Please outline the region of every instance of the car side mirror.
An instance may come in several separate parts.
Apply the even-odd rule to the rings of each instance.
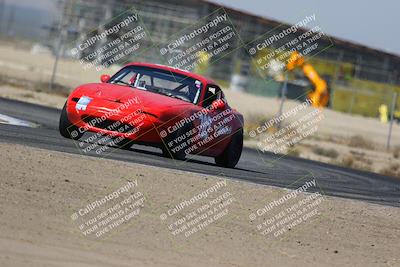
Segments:
[[[107,83],[110,79],[111,77],[108,75],[105,74],[101,75],[100,79],[102,83]]]
[[[225,103],[222,99],[218,99],[212,102],[212,107],[217,110],[221,110],[225,109],[226,104]]]

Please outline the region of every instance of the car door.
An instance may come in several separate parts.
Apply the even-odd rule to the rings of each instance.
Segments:
[[[200,125],[199,126],[200,131],[199,132],[200,137],[204,144],[200,150],[206,152],[206,154],[215,154],[215,152],[221,151],[221,147],[225,147],[228,142],[230,138],[228,138],[232,132],[231,124],[229,121],[229,116],[233,115],[230,111],[230,107],[226,104],[226,100],[222,91],[218,86],[213,84],[209,84],[205,89],[206,90],[203,98],[202,105],[203,109],[207,109],[207,112],[201,114],[199,121]],[[222,108],[214,106],[219,101],[224,103]]]

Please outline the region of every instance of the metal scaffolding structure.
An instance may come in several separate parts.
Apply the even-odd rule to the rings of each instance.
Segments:
[[[153,46],[167,42],[173,35],[197,22],[202,18],[221,8],[221,6],[205,1],[150,0],[152,1],[132,0],[60,0],[58,5],[63,15],[63,21],[60,25],[60,30],[51,34],[50,39],[58,39],[60,33],[66,35],[61,37],[65,43],[64,50],[70,49],[82,36],[86,37],[93,29],[97,29],[120,14],[132,9],[139,13],[140,18],[150,35]],[[400,84],[400,73],[393,71],[400,68],[400,57],[395,55],[335,38],[321,38],[321,50],[315,58],[332,62],[347,62],[354,65],[353,77],[380,82],[390,82]],[[268,32],[275,33],[277,26],[292,26],[272,20],[256,16],[228,8],[223,8],[223,12],[227,12],[236,30],[240,36],[240,41],[237,45],[237,48]],[[252,59],[248,55],[246,49],[239,49],[220,61],[217,66],[212,66],[212,73],[215,78],[229,80],[231,75],[235,72],[249,72],[248,70],[243,71],[243,67],[248,69]],[[145,55],[132,55],[132,60],[144,60],[158,63],[158,58],[152,52]],[[333,45],[324,52],[323,48],[329,46],[333,41]],[[296,34],[305,33],[304,28]],[[337,80],[338,77],[331,77]]]

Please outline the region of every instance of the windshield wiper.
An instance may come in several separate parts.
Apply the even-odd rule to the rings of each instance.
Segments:
[[[186,99],[183,97],[178,95],[174,95],[174,94],[161,91],[158,91],[160,94],[165,95],[169,97],[175,98],[181,100],[188,102],[187,99]]]
[[[153,92],[159,93],[159,94],[167,96],[171,96],[171,94],[161,90],[158,90],[154,89]]]
[[[115,83],[121,83],[126,85],[130,87],[133,87],[132,84],[130,84],[121,80],[116,80],[112,82]]]
[[[187,101],[187,100],[183,98],[185,97],[174,95],[170,94],[172,95],[169,95],[170,97],[182,100]]]
[[[172,94],[173,93],[166,92],[163,90],[159,90],[153,89],[155,90],[148,90],[154,92],[158,94],[164,95],[169,97],[174,98],[187,102],[189,102],[188,100],[181,96]]]

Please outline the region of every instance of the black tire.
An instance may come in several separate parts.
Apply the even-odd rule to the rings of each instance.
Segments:
[[[232,137],[231,141],[228,146],[227,146],[223,152],[223,153],[216,157],[215,158],[215,162],[218,166],[223,167],[230,168],[234,168],[237,164],[241,156],[242,151],[243,147],[243,129],[241,128],[240,130],[235,133]]]
[[[71,139],[77,140],[82,137],[83,133],[80,132],[77,126],[73,125],[68,119],[66,108],[67,103],[65,103],[63,108],[61,114],[59,122],[59,131],[62,136],[66,138]]]
[[[120,149],[126,150],[130,150],[130,148],[131,148],[133,144],[133,140],[129,139],[124,139],[120,140],[121,141],[115,143],[116,146]]]
[[[175,132],[175,133],[168,135],[163,140],[162,148],[163,156],[165,157],[174,159],[179,160],[185,160],[187,154],[185,153],[185,149],[180,149],[179,151],[175,152],[172,151],[173,147],[169,148],[168,143],[174,140],[178,137],[184,134],[192,129],[192,126],[189,124],[183,127]]]

